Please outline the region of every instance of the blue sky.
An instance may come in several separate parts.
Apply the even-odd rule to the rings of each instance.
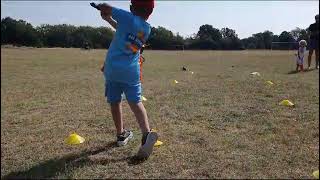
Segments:
[[[228,27],[234,29],[240,38],[250,37],[253,33],[262,32],[266,29],[278,34],[285,30],[291,30],[296,27],[305,28],[315,21],[314,18],[315,14],[319,13],[319,1],[156,1],[156,6],[153,14],[148,21],[153,26],[162,26],[185,37],[197,32],[200,26],[204,24],[210,24],[214,27],[220,29],[224,27]],[[8,16],[17,19],[22,19],[29,22],[35,26],[42,24],[60,24],[64,23],[68,24],[77,25],[102,26],[107,25],[100,17],[99,13],[89,5],[89,1],[1,1],[1,18]],[[108,3],[117,7],[129,10],[129,1],[108,1]]]

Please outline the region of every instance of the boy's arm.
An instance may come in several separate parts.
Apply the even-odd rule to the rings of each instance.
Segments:
[[[117,26],[121,26],[119,25],[124,24],[128,25],[132,20],[132,16],[133,17],[132,13],[126,11],[115,7],[112,7],[111,11],[111,15],[112,19],[113,19],[117,22]]]
[[[115,29],[117,28],[117,22],[113,19],[111,18],[113,17],[109,16],[106,17],[101,14],[102,18],[105,20]]]
[[[95,3],[90,3],[90,5],[97,9],[101,11],[101,15],[103,19],[104,19],[110,16],[118,23],[116,24],[123,23],[127,23],[131,21],[132,14],[129,12],[113,7],[105,3],[96,5]],[[111,25],[114,27],[114,25],[113,21]],[[109,20],[108,22],[110,23]]]
[[[101,17],[108,22],[109,22],[110,25],[116,29],[116,22],[111,18],[112,14],[112,6],[109,5],[105,3],[100,4],[90,3],[90,5],[100,11]]]

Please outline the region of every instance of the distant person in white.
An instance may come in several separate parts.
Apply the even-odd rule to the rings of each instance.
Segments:
[[[300,40],[299,43],[299,47],[298,52],[294,55],[296,55],[296,71],[298,72],[303,71],[304,71],[303,67],[304,61],[304,56],[306,52],[306,48],[307,44],[306,40]],[[299,70],[300,67],[300,71]]]

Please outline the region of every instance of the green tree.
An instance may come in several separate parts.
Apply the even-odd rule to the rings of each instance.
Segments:
[[[1,39],[2,37],[1,43],[4,44],[24,45],[25,46],[38,46],[40,43],[39,35],[37,32],[30,23],[28,23],[22,20],[17,21],[9,17],[7,17],[1,20]]]
[[[220,32],[221,32],[222,36],[221,48],[227,50],[237,50],[244,49],[242,43],[238,37],[238,36],[235,31],[235,30],[228,28],[222,28]]]
[[[310,39],[309,38],[307,34],[307,30],[306,29],[302,29],[298,27],[294,28],[296,29],[291,30],[290,34],[291,34],[293,38],[297,41],[299,41],[303,39],[306,40]]]
[[[193,48],[206,49],[219,49],[221,42],[222,36],[219,30],[219,29],[214,28],[210,25],[206,24],[201,26],[200,27],[196,35],[195,39],[192,43],[191,47]]]
[[[1,20],[1,43],[4,44],[15,44],[17,40],[16,37],[16,21],[13,19],[9,17],[7,17]]]
[[[245,49],[254,49],[258,48],[256,46],[256,40],[257,42],[256,38],[255,38],[251,36],[252,37],[245,38],[241,40],[242,43]]]
[[[266,49],[270,49],[271,48],[271,44],[273,40],[273,34],[274,36],[273,32],[267,30],[262,33],[263,38],[264,46]]]
[[[207,24],[200,26],[199,30],[197,34],[197,37],[202,40],[208,40],[210,39],[214,41],[218,42],[222,39],[222,35],[219,30],[219,29],[214,28],[210,25]]]
[[[179,34],[175,35],[169,30],[165,29],[167,28],[161,27],[160,26],[156,28],[154,27],[152,27],[147,44],[150,44],[152,49],[176,49],[176,46],[179,45],[184,45],[184,41],[182,37]]]
[[[295,47],[295,45],[293,44],[295,41],[295,40],[292,35],[288,32],[287,31],[283,31],[279,36],[279,40],[280,42],[284,42],[284,43],[279,45],[280,49],[294,49]],[[287,42],[289,44],[284,44]]]

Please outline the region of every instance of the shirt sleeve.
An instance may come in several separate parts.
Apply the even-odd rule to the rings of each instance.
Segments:
[[[120,23],[120,24],[128,22],[131,19],[132,15],[131,13],[124,10],[113,7],[112,8],[112,18],[118,22],[116,23]]]
[[[145,40],[146,42],[149,38],[151,33],[151,27],[148,27],[147,33],[145,37]]]

